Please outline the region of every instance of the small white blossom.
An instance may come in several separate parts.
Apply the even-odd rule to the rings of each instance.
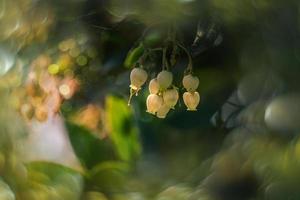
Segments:
[[[197,109],[197,107],[200,102],[200,96],[198,92],[185,92],[183,95],[183,99],[186,106],[187,106],[187,110],[192,111],[196,111]]]

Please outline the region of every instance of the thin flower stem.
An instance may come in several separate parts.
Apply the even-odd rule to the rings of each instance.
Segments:
[[[132,97],[134,96],[135,92],[131,87],[130,89],[130,95],[128,101],[128,106],[132,105],[131,104]]]
[[[139,89],[136,90],[130,87],[130,95],[128,100],[128,104],[126,105],[130,106],[131,104],[132,97],[135,95],[136,96],[138,96]]]
[[[187,69],[186,69],[188,73],[192,73],[193,69],[192,57],[191,56],[187,49],[182,45],[178,43],[177,44],[180,48],[184,50],[188,57],[188,61],[189,59],[188,64]]]
[[[154,48],[152,49],[146,49],[143,54],[138,60],[135,64],[136,67],[138,64],[143,64],[147,58],[150,54],[151,52],[158,51],[163,51],[163,48]]]
[[[149,51],[163,51],[163,48],[152,48],[154,49],[149,49]]]
[[[163,49],[162,62],[162,66],[163,64],[162,69],[165,70],[163,69],[168,69],[168,67],[166,63],[166,48]]]

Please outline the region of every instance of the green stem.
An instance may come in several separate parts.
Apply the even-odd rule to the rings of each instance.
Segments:
[[[188,62],[187,71],[188,73],[192,73],[193,67],[192,58],[190,54],[186,48],[182,45],[178,43],[177,44],[180,48],[184,50],[188,57]]]
[[[163,64],[162,68],[163,70],[166,69],[168,70],[168,67],[166,63],[166,50],[168,49],[164,48],[163,50],[162,61],[162,66]]]
[[[142,64],[144,63],[144,62],[147,58],[151,52],[158,51],[163,51],[163,48],[154,48],[152,49],[148,49],[144,50],[144,53],[143,54],[138,60],[135,64],[135,67],[138,63]]]
[[[137,92],[139,92],[131,88],[130,89],[130,95],[128,100],[128,104],[126,105],[130,106],[131,104],[132,97],[135,95],[137,96]]]

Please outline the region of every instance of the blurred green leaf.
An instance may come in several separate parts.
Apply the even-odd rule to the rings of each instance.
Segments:
[[[127,68],[133,68],[134,66],[134,65],[142,55],[144,51],[144,47],[141,42],[136,48],[134,48],[128,52],[127,56],[124,62],[124,66]]]
[[[88,130],[81,126],[79,126],[69,122],[67,122],[66,125],[68,130],[71,143],[77,156],[85,167],[89,169],[96,165],[97,164],[103,161],[116,159],[116,157],[114,154],[113,147],[109,141],[104,139],[105,140],[101,140],[96,137]]]
[[[152,48],[156,46],[160,46],[164,40],[165,39],[162,31],[158,30],[153,30],[149,31],[143,40],[144,44],[147,48]]]
[[[111,161],[106,161],[96,166],[91,170],[89,174],[91,178],[92,185],[95,185],[99,187],[101,191],[110,192],[119,191],[125,188],[126,175],[129,169],[129,165],[123,162]]]
[[[130,161],[137,157],[141,152],[141,147],[138,135],[138,130],[134,121],[130,108],[127,104],[125,100],[112,96],[108,96],[106,99],[106,114],[107,124],[109,131],[111,135],[111,138],[115,146],[116,150],[118,154],[121,159],[126,161]]]
[[[58,164],[50,162],[40,161],[34,161],[36,162],[31,162],[26,165],[26,167],[28,171],[30,176],[28,176],[34,178],[30,175],[39,174],[39,175],[44,174],[43,177],[35,177],[38,180],[45,180],[49,181],[48,178],[52,179],[52,180],[61,175],[68,174],[76,175],[80,175],[80,171],[76,171],[71,168]]]
[[[42,162],[32,162],[27,164],[28,176],[27,183],[20,199],[24,199],[28,200],[35,199],[48,199],[56,199],[60,197],[59,199],[71,200],[76,200],[80,194],[82,190],[82,185],[83,177],[81,173],[72,169],[55,163],[47,162]]]
[[[14,193],[8,184],[1,180],[0,181],[0,199],[3,200],[15,200],[15,195]]]

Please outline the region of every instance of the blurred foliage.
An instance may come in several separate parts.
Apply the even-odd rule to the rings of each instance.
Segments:
[[[134,159],[141,154],[141,148],[139,140],[138,131],[137,127],[135,126],[135,122],[130,110],[130,109],[125,101],[116,97],[108,96],[106,99],[106,111],[107,127],[111,135],[111,139],[114,144],[118,154],[122,160],[129,161]]]
[[[74,148],[74,149],[77,156],[81,161],[84,166],[88,169],[90,169],[96,165],[100,162],[106,161],[109,160],[114,160],[116,157],[112,150],[113,150],[112,144],[105,140],[101,140],[92,135],[89,131],[84,128],[71,123],[67,123],[68,132],[70,133],[70,140],[73,146],[77,148]],[[96,157],[94,156],[97,155]]]
[[[100,190],[103,191],[112,193],[115,192],[119,192],[124,191],[126,183],[126,176],[128,173],[129,168],[128,164],[122,162],[110,161],[106,161],[108,162],[103,162],[94,167],[90,172],[89,175],[91,178],[91,184],[99,186]]]
[[[24,0],[0,0],[0,199],[7,200],[144,200],[149,199],[166,200],[170,199],[195,200],[300,200],[299,176],[300,152],[299,127],[299,71],[300,2],[293,0],[282,1],[270,0],[143,0],[111,0],[107,1],[87,0],[44,1]],[[193,57],[194,73],[200,80],[201,103],[197,112],[186,113],[181,99],[176,111],[172,111],[166,120],[158,120],[146,113],[144,102],[147,88],[141,89],[139,98],[134,99],[131,108],[127,106],[129,82],[129,71],[149,48],[160,48],[169,36],[170,30],[176,32],[176,37]],[[178,49],[172,61],[174,82],[181,87],[181,76],[187,63],[187,57]],[[161,53],[152,53],[145,65],[151,78],[161,70]]]
[[[129,51],[127,56],[124,62],[124,66],[128,68],[129,68],[133,67],[138,60],[142,55],[144,51],[143,45],[141,44],[140,43],[137,47]]]

